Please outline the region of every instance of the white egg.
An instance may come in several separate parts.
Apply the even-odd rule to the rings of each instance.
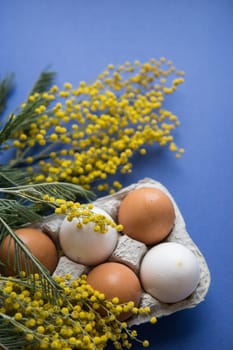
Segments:
[[[107,233],[94,232],[94,225],[93,221],[83,225],[81,229],[76,226],[80,219],[75,218],[71,221],[69,221],[65,218],[60,228],[59,237],[60,245],[65,255],[72,260],[81,264],[88,265],[95,265],[105,261],[110,256],[114,249],[117,243],[118,238],[118,234],[117,230],[109,225],[107,227]],[[108,218],[112,220],[112,218],[103,210],[95,206],[92,210],[94,213],[101,214]]]
[[[167,242],[165,243],[161,243],[153,247],[147,252],[142,261],[140,269],[140,277],[142,285],[145,291],[162,302],[169,303],[175,303],[185,299],[190,296],[197,286],[200,278],[200,267],[197,258],[191,250],[181,244],[173,242]]]

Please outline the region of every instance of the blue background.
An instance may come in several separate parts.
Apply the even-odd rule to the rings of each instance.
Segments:
[[[151,177],[163,183],[173,195],[186,221],[188,231],[205,256],[212,274],[212,282],[206,300],[193,309],[179,312],[167,317],[161,318],[156,325],[145,324],[139,327],[140,338],[147,338],[151,341],[150,349],[165,350],[178,350],[216,349],[229,350],[233,348],[232,322],[233,318],[233,268],[232,259],[233,237],[232,230],[233,188],[232,184],[233,114],[233,1],[227,0],[212,1],[188,0],[106,1],[74,0],[58,1],[50,0],[24,1],[0,0],[0,75],[15,71],[16,79],[16,89],[10,100],[7,112],[14,110],[24,99],[41,71],[50,64],[58,74],[57,83],[69,82],[76,84],[81,80],[92,81],[109,63],[118,64],[137,59],[142,61],[163,56],[173,61],[176,67],[186,72],[185,82],[169,100],[169,108],[180,117],[181,125],[174,135],[177,143],[187,151],[179,161],[167,149],[157,153],[152,150],[146,157],[134,157],[134,173],[124,178],[124,186],[146,177]],[[141,349],[139,345],[135,344],[133,349]]]

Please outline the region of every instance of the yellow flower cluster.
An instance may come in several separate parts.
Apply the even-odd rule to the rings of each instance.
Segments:
[[[61,215],[59,214],[67,215],[67,220],[71,222],[74,218],[78,219],[77,228],[81,228],[85,225],[91,222],[94,224],[94,231],[97,232],[103,233],[103,234],[108,232],[108,226],[115,228],[120,233],[123,229],[122,225],[118,225],[112,220],[106,216],[99,213],[95,213],[93,210],[94,207],[92,203],[85,204],[81,204],[78,202],[69,201],[62,199],[55,198],[48,195],[44,195],[43,200],[49,203],[53,206],[55,206],[55,214]]]
[[[21,338],[22,336],[28,345],[23,349],[60,349],[64,350],[81,349],[93,350],[104,349],[110,341],[113,344],[115,349],[131,348],[133,340],[141,342],[144,347],[149,345],[148,340],[140,341],[137,337],[137,331],[129,328],[126,322],[121,322],[117,319],[122,310],[141,314],[150,312],[149,307],[143,308],[136,308],[133,302],[129,302],[125,304],[120,304],[117,296],[111,300],[106,300],[104,294],[94,290],[86,281],[86,274],[74,280],[70,280],[70,276],[60,277],[54,277],[56,281],[62,288],[62,292],[58,298],[56,304],[52,304],[44,298],[42,286],[40,284],[38,276],[34,275],[38,282],[36,290],[29,289],[22,281],[8,279],[0,281],[0,295],[3,300],[0,304],[0,317],[3,316],[6,321],[16,328]],[[105,310],[105,316],[101,315],[99,311],[100,308]],[[152,317],[151,322],[155,324],[156,318]]]
[[[34,120],[22,130],[13,135],[14,140],[13,145],[18,149],[17,160],[28,163],[28,170],[33,176],[33,182],[65,181],[80,185],[87,189],[92,189],[95,184],[99,191],[109,189],[109,181],[105,180],[120,171],[123,175],[132,171],[132,155],[137,151],[142,155],[146,154],[146,147],[155,143],[162,147],[168,145],[170,150],[179,158],[184,151],[175,144],[172,134],[173,130],[180,124],[178,118],[170,111],[162,107],[166,96],[174,92],[179,84],[183,84],[183,72],[177,71],[171,62],[163,58],[158,60],[152,59],[144,64],[137,61],[133,63],[128,62],[116,67],[110,65],[98,76],[97,80],[89,84],[82,80],[76,88],[66,82],[61,90],[55,85],[47,92],[42,94],[36,93],[28,98],[22,106],[22,110],[29,107],[33,110]],[[112,191],[121,189],[121,184],[117,181],[113,181]],[[34,156],[31,151],[35,145],[37,152]],[[34,166],[36,161],[38,167],[36,171]],[[42,101],[38,106],[38,101]]]

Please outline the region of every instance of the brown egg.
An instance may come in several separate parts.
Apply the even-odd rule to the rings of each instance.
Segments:
[[[163,240],[169,233],[173,227],[175,219],[175,213],[173,204],[169,197],[162,191],[158,189],[149,187],[142,187],[129,192],[121,203],[118,213],[118,220],[119,224],[123,225],[123,232],[127,235],[134,239],[149,245],[155,244]]]
[[[87,277],[87,283],[91,285],[93,289],[103,293],[108,301],[115,297],[119,298],[120,303],[126,303],[130,301],[134,302],[135,306],[138,306],[140,301],[141,295],[141,287],[140,282],[137,276],[130,268],[125,265],[120,263],[111,262],[107,262],[97,266],[90,271]],[[122,312],[118,319],[122,321],[127,319],[131,316],[131,312]]]
[[[58,260],[58,253],[54,243],[46,234],[39,230],[34,228],[22,228],[15,231],[18,236],[24,243],[28,247],[31,252],[48,270],[52,274],[57,266]],[[16,275],[16,273],[13,266],[14,262],[15,247],[13,238],[9,235],[4,238],[4,239],[0,247],[0,261],[6,265],[0,267],[1,269],[1,273],[5,275],[5,276]],[[25,271],[25,257],[24,253],[21,253],[22,265],[22,270]],[[36,268],[35,268],[33,272],[36,272]]]

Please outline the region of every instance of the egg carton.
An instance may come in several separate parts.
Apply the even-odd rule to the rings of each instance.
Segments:
[[[114,221],[117,221],[117,213],[123,199],[130,191],[143,187],[150,187],[159,189],[168,195],[174,205],[175,213],[175,221],[173,229],[163,242],[176,242],[182,244],[191,250],[197,258],[200,266],[200,281],[194,292],[187,299],[174,303],[164,303],[153,297],[149,294],[143,291],[139,307],[144,307],[148,306],[150,309],[150,313],[146,315],[134,315],[128,322],[129,325],[137,325],[148,322],[152,316],[160,317],[169,315],[175,312],[194,307],[204,300],[209,288],[211,277],[205,258],[197,246],[192,240],[186,228],[185,222],[181,213],[174,199],[167,189],[161,183],[149,178],[146,178],[136,183],[126,187],[114,194],[102,197],[92,203],[104,210],[112,217]],[[138,275],[142,259],[150,248],[144,244],[125,235],[120,235],[118,241],[117,245],[110,257],[108,261],[120,262],[128,266]],[[60,259],[56,269],[53,275],[64,275],[69,272],[73,278],[78,278],[81,274],[90,272],[91,267],[76,263],[64,256],[63,255]],[[58,239],[59,229],[64,217],[60,216],[55,217],[53,216],[46,219],[40,226],[43,231],[47,233],[58,243]]]

